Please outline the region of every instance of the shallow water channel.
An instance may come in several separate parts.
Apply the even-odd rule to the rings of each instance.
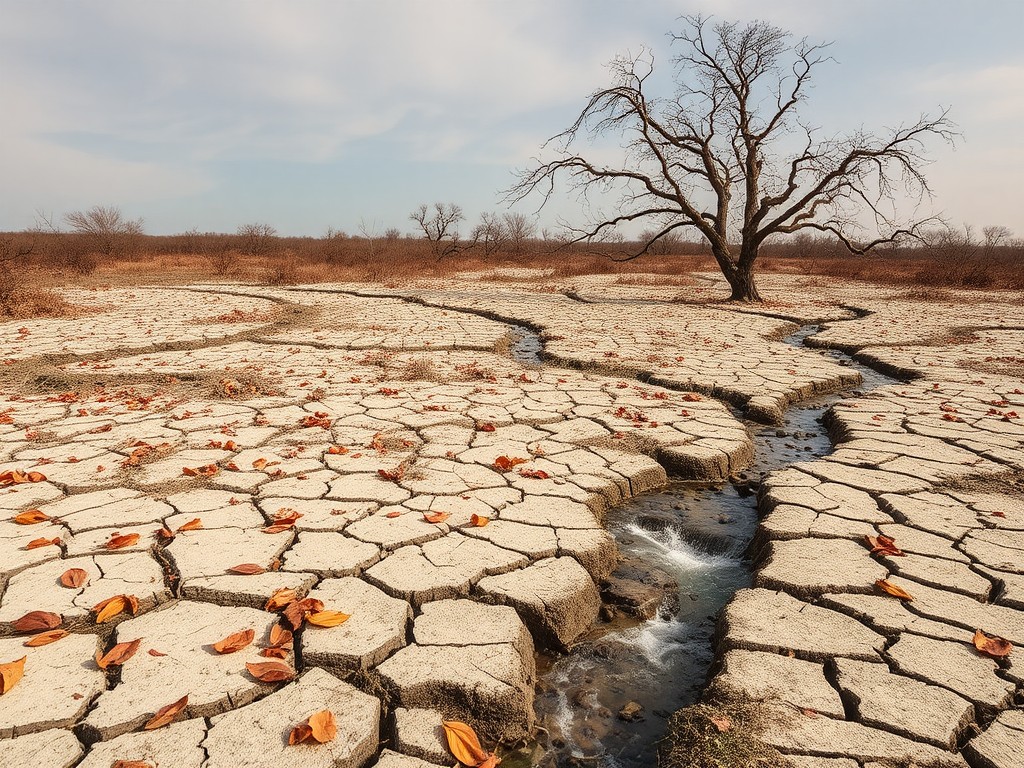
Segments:
[[[508,756],[507,765],[596,766],[603,768],[637,768],[657,765],[657,741],[664,736],[667,719],[675,710],[698,701],[713,661],[712,638],[717,614],[736,590],[750,585],[751,573],[745,554],[758,522],[755,496],[744,482],[715,485],[675,482],[660,491],[639,497],[609,512],[606,523],[623,556],[663,570],[679,583],[679,602],[665,601],[660,617],[645,622],[618,619],[598,626],[566,656],[539,658],[539,682],[536,708],[542,736],[535,748]],[[858,389],[799,403],[788,410],[783,425],[749,424],[755,444],[755,463],[740,476],[754,480],[773,470],[827,453],[833,448],[822,422],[823,414],[837,399],[897,381],[857,364],[841,352],[827,351],[822,353],[860,371],[865,381]],[[541,344],[531,332],[516,327],[513,353],[522,350],[522,361],[535,363]],[[809,324],[785,340],[798,347],[819,328]],[[634,720],[623,707],[643,707]]]

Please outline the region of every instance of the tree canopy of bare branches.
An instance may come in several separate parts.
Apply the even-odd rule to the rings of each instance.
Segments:
[[[935,218],[918,213],[931,192],[922,170],[927,163],[924,146],[930,138],[951,141],[956,132],[946,112],[878,133],[860,129],[848,134],[825,136],[798,116],[816,68],[827,60],[826,45],[792,41],[788,32],[760,20],[744,25],[685,16],[683,31],[669,35],[682,50],[674,59],[676,95],[663,99],[647,93],[655,61],[650,53],[618,58],[611,63],[612,86],[594,92],[574,124],[544,145],[557,156],[524,170],[506,198],[516,202],[537,190],[547,203],[562,180],[589,202],[594,193],[620,192],[614,214],[593,216],[588,225],[571,229],[573,243],[606,238],[622,225],[643,221],[651,228],[640,249],[624,256],[636,259],[669,234],[692,228],[706,240],[737,301],[760,301],[753,274],[759,247],[767,238],[807,230],[830,233],[852,254],[861,255],[882,244],[914,237]],[[624,152],[616,161],[605,162],[596,150],[585,156],[576,146],[603,135],[622,136]],[[904,214],[908,199],[913,210]]]
[[[453,204],[434,203],[432,210],[424,203],[410,214],[409,219],[415,222],[423,232],[430,245],[431,249],[438,260],[457,254],[463,249],[457,224],[464,219],[464,214],[460,206]]]

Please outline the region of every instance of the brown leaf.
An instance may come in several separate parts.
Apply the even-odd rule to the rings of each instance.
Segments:
[[[202,529],[203,525],[201,519],[202,518],[196,518],[178,527],[177,532],[188,531]]]
[[[262,682],[274,682],[290,680],[295,677],[295,670],[280,661],[259,662],[261,663],[246,662],[246,668],[255,679]]]
[[[265,610],[270,611],[277,611],[298,599],[298,596],[295,590],[290,588],[281,588],[274,592],[265,605]]]
[[[882,535],[877,536],[864,535],[864,541],[871,549],[871,554],[880,554],[884,556],[906,556],[903,552],[894,545],[894,539],[890,537]]]
[[[295,726],[289,734],[289,745],[295,745],[303,742],[312,737],[312,728],[306,721]]]
[[[220,654],[229,654],[240,650],[246,647],[253,641],[255,634],[255,630],[250,628],[232,634],[213,644],[213,648]]]
[[[535,469],[522,469],[518,472],[523,478],[542,479],[549,479],[550,475],[543,470]]]
[[[263,533],[272,534],[278,533],[290,530],[294,527],[294,521],[288,521],[290,522],[276,523],[265,528],[261,529]]]
[[[29,647],[37,647],[47,645],[57,641],[65,637],[70,633],[65,630],[61,629],[55,629],[34,635],[34,636],[22,644]]]
[[[48,539],[44,537],[35,539],[26,544],[25,549],[30,550],[52,545],[57,545],[61,542],[59,538]]]
[[[27,657],[23,656],[21,659],[5,664],[0,664],[0,695],[7,693],[13,688],[22,677],[24,673],[24,668]]]
[[[156,650],[151,648],[147,650],[148,655],[155,657],[163,657],[167,655],[167,654]]]
[[[305,619],[311,624],[323,627],[335,627],[345,622],[351,615],[340,612],[328,610],[310,612]]]
[[[229,573],[244,575],[254,575],[264,573],[266,569],[256,564],[249,563],[245,563],[227,569]]]
[[[501,761],[494,752],[488,754],[488,757],[475,768],[495,768]]]
[[[272,625],[270,633],[270,642],[273,647],[291,648],[293,641],[293,632],[278,625]]]
[[[257,470],[263,470],[267,465],[269,461],[265,458],[258,458],[252,462],[252,466]]]
[[[76,568],[72,568],[65,571],[60,577],[60,581],[63,586],[70,588],[78,588],[82,586],[88,578],[88,574],[84,569]]]
[[[110,540],[106,542],[104,546],[108,549],[112,550],[124,548],[135,545],[140,540],[140,534],[136,533],[129,533],[131,534],[117,535],[113,536]]]
[[[290,603],[283,612],[284,617],[288,620],[293,630],[297,630],[301,626],[304,619],[311,613],[324,610],[324,603],[318,599],[312,598],[306,598]]]
[[[261,650],[258,655],[268,658],[284,659],[287,658],[289,652],[287,649],[280,647],[272,646]]]
[[[488,754],[482,747],[474,730],[465,723],[457,721],[443,721],[443,727],[450,751],[463,764],[469,766],[476,766],[488,759]]]
[[[26,614],[12,623],[13,628],[19,632],[28,633],[37,633],[43,631],[55,629],[61,625],[62,621],[61,616],[55,613],[43,611],[33,611]]]
[[[719,732],[726,732],[730,730],[732,726],[731,718],[725,717],[709,717],[709,719]]]
[[[450,517],[450,513],[438,511],[439,512],[424,513],[423,517],[426,522],[435,524],[443,522]]]
[[[493,463],[493,468],[502,472],[508,472],[516,466],[522,464],[526,463],[530,460],[524,458],[512,457],[503,455],[496,458]]]
[[[157,711],[153,718],[145,724],[144,729],[149,730],[159,728],[172,722],[176,716],[184,710],[188,702],[188,695],[186,695],[175,702],[164,707]]]
[[[127,642],[117,643],[109,652],[101,657],[97,651],[96,663],[101,669],[105,669],[111,665],[120,665],[134,656],[138,649],[142,638]]]
[[[877,587],[878,587],[887,593],[901,599],[910,600],[914,599],[910,594],[900,587],[884,579],[880,579],[875,582]]]
[[[974,645],[979,652],[993,658],[1000,659],[1009,656],[1012,650],[1012,644],[1008,641],[1002,638],[994,636],[988,636],[979,629],[975,633],[973,640]]]
[[[111,768],[154,768],[153,764],[145,761],[134,761],[118,760],[111,765]]]
[[[45,481],[46,477],[41,472],[32,471],[27,474],[28,482],[35,483]]]
[[[122,595],[116,595],[101,602],[92,608],[91,610],[97,614],[95,619],[97,624],[104,623],[125,610],[130,608],[133,614],[137,611],[138,604],[136,599],[132,596]]]
[[[311,730],[312,737],[319,743],[327,743],[334,740],[337,734],[337,728],[333,712],[329,710],[323,710],[311,715],[308,719],[308,723]]]
[[[50,516],[36,509],[23,512],[17,515],[12,518],[13,522],[22,525],[28,525],[40,523],[51,519]]]
[[[496,428],[493,424],[487,423],[481,423],[476,425],[476,430],[484,432],[494,432]]]
[[[471,515],[471,525],[475,527],[484,527],[489,523],[490,519],[487,517],[479,515],[475,513]]]

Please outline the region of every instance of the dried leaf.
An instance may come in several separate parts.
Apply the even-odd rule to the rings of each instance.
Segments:
[[[0,695],[4,694],[11,690],[23,676],[25,663],[27,657],[23,656],[21,659],[5,664],[0,664]]]
[[[28,525],[40,523],[51,519],[50,516],[36,509],[37,510],[29,510],[21,513],[12,518],[13,522],[22,525]]]
[[[145,761],[134,761],[118,760],[112,764],[111,768],[154,768],[153,764]]]
[[[72,568],[65,571],[60,577],[60,581],[63,586],[70,588],[79,588],[88,580],[88,574],[84,569],[76,568]]]
[[[180,526],[177,530],[177,532],[196,530],[204,528],[201,519],[202,518],[196,518]]]
[[[337,734],[337,728],[333,712],[329,710],[323,710],[311,715],[308,719],[308,723],[311,730],[312,737],[319,743],[327,743],[333,740]]]
[[[495,768],[501,761],[494,752],[488,754],[488,757],[475,768]]]
[[[271,626],[270,637],[271,646],[285,648],[291,648],[293,640],[293,632],[278,625]]]
[[[450,517],[450,513],[438,511],[439,512],[424,513],[423,517],[426,522],[435,524],[443,522]]]
[[[1011,653],[1013,645],[1010,642],[1002,638],[994,636],[988,636],[979,629],[975,633],[973,640],[975,646],[978,651],[983,654],[998,659],[1005,658]]]
[[[306,598],[301,600],[295,601],[288,605],[283,612],[284,617],[290,623],[293,630],[297,630],[301,626],[304,619],[311,613],[324,610],[324,605],[321,600],[314,598]]]
[[[719,732],[726,732],[730,730],[732,726],[731,718],[725,717],[709,717],[709,719]]]
[[[220,654],[229,654],[240,650],[248,646],[253,641],[255,634],[255,630],[250,628],[232,634],[213,644],[213,648]]]
[[[493,424],[487,423],[481,423],[476,425],[476,430],[484,432],[494,432],[496,428]]]
[[[886,556],[906,556],[903,552],[894,545],[894,539],[890,537],[882,535],[877,536],[864,535],[863,539],[867,545],[871,548],[871,553]]]
[[[878,587],[887,593],[901,599],[910,600],[914,599],[910,594],[900,587],[883,579],[876,580],[876,586]]]
[[[57,545],[61,542],[59,538],[48,539],[44,537],[35,539],[26,544],[25,549],[30,550],[52,545]]]
[[[252,466],[257,470],[263,470],[267,465],[269,461],[265,458],[258,458],[252,462]]]
[[[549,479],[550,475],[543,470],[535,469],[522,469],[518,472],[523,478],[542,479]]]
[[[345,622],[351,615],[340,612],[328,610],[310,612],[305,619],[311,624],[323,627],[335,627]]]
[[[151,648],[147,652],[149,656],[156,657],[162,657],[167,656],[167,654],[156,650]]]
[[[227,569],[229,573],[244,575],[255,575],[264,573],[266,569],[256,564],[249,563],[245,563]]]
[[[289,745],[294,745],[304,742],[312,736],[312,728],[306,721],[295,726],[289,734]]]
[[[46,477],[42,473],[34,471],[30,471],[27,476],[29,482],[34,483],[45,481]]]
[[[141,642],[141,638],[128,642],[117,643],[109,652],[101,657],[97,651],[96,663],[101,669],[105,669],[111,665],[120,665],[134,656],[138,649]]]
[[[273,646],[262,649],[258,654],[266,658],[272,658],[283,659],[287,658],[289,651],[284,648]]]
[[[246,668],[255,679],[262,682],[277,682],[290,680],[295,677],[295,670],[280,661],[259,662],[261,663],[246,662]]]
[[[474,730],[465,723],[457,721],[444,721],[443,726],[450,751],[463,764],[469,766],[476,766],[488,759],[488,754],[482,747]]]
[[[137,544],[140,538],[140,534],[136,533],[129,533],[131,534],[117,535],[113,536],[110,540],[105,543],[105,548],[112,550],[125,548]]]
[[[270,611],[277,611],[298,599],[298,595],[294,589],[288,588],[281,588],[272,594],[265,606],[265,610]]]
[[[521,464],[527,463],[530,460],[528,459],[503,455],[496,458],[493,463],[493,468],[502,472],[507,472]]]
[[[23,643],[24,646],[33,647],[37,647],[47,645],[57,641],[69,635],[68,631],[61,629],[55,629],[49,631],[40,633],[35,635],[31,638]]]
[[[188,702],[188,694],[177,701],[164,707],[157,711],[153,718],[145,724],[144,729],[149,730],[159,728],[172,722],[176,716],[184,710]]]
[[[490,519],[487,517],[479,515],[475,513],[471,515],[471,525],[475,527],[484,527],[489,523]]]
[[[137,612],[138,608],[138,603],[134,596],[122,595],[118,595],[107,599],[96,605],[91,610],[97,613],[96,620],[97,624],[103,623],[129,608],[133,614]]]
[[[55,613],[43,611],[33,611],[26,614],[12,623],[13,628],[18,632],[27,633],[35,633],[54,629],[60,626],[62,622],[61,616]]]

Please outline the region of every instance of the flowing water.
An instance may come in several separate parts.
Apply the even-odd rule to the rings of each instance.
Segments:
[[[713,661],[712,639],[717,615],[736,590],[750,585],[750,565],[744,556],[758,523],[755,497],[751,489],[764,474],[798,461],[824,455],[833,448],[821,420],[826,410],[841,397],[896,381],[857,364],[841,352],[829,351],[826,355],[861,372],[865,380],[859,389],[798,404],[788,410],[783,425],[749,424],[755,444],[755,462],[736,482],[717,485],[676,482],[656,493],[641,496],[610,512],[605,522],[623,556],[663,570],[679,583],[679,600],[663,604],[660,617],[646,621],[616,619],[598,626],[566,656],[540,657],[536,715],[546,735],[533,749],[508,756],[507,765],[596,766],[603,768],[638,768],[657,765],[657,741],[665,734],[666,720],[675,710],[698,701]],[[517,329],[524,353],[539,354],[540,341],[526,329]],[[819,328],[811,324],[785,340],[798,347]],[[636,710],[637,703],[643,708],[634,716],[626,707]]]

